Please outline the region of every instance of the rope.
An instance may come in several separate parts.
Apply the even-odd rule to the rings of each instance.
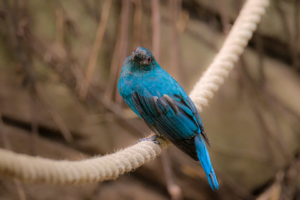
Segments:
[[[126,172],[129,172],[160,155],[161,151],[167,147],[168,143],[162,139],[158,139],[159,145],[149,141],[144,141],[115,153],[101,157],[97,157],[80,161],[58,161],[42,158],[18,154],[7,150],[0,149],[0,175],[7,176],[28,182],[36,182],[54,184],[75,184],[93,182],[114,179]],[[248,0],[244,6],[225,42],[219,53],[202,77],[195,86],[190,96],[199,110],[202,111],[203,107],[207,105],[209,100],[213,97],[213,93],[216,92],[225,79],[243,51],[261,19],[270,0]]]
[[[0,157],[1,161],[0,168],[0,174],[27,182],[38,182],[58,185],[65,184],[73,184],[97,182],[105,180],[116,179],[118,176],[137,168],[143,164],[153,159],[159,155],[163,149],[167,148],[168,144],[165,140],[159,139],[160,145],[158,145],[150,141],[144,141],[112,154],[101,157],[97,157],[85,160],[77,161],[57,161],[49,159],[29,156],[15,153],[7,150],[0,150]]]
[[[195,84],[194,88],[190,94],[191,98],[200,112],[202,111],[203,107],[207,106],[209,101],[222,83],[232,69],[239,58],[239,57],[243,52],[247,44],[261,19],[261,17],[265,12],[265,8],[269,5],[269,0],[248,0],[244,6],[223,45],[219,53],[204,74],[200,80]]]

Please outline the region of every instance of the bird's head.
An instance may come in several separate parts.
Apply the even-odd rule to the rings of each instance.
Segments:
[[[154,57],[150,51],[150,50],[141,47],[137,47],[139,48],[134,49],[130,57],[131,62],[132,62],[138,65],[139,67],[148,68],[147,66],[151,66],[155,61]]]

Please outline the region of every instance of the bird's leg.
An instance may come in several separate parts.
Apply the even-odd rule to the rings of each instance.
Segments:
[[[146,141],[150,141],[154,142],[154,143],[159,145],[161,143],[156,139],[160,138],[160,136],[155,134],[151,134],[151,135],[145,138],[143,138],[137,141],[139,142]]]

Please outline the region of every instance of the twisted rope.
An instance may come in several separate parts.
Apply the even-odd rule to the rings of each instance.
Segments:
[[[239,57],[243,52],[257,26],[261,19],[261,17],[265,12],[265,8],[269,5],[269,0],[248,0],[244,6],[232,28],[221,49],[210,66],[208,68],[201,78],[195,85],[193,89],[190,94],[191,98],[200,112],[202,111],[203,107],[207,106],[209,101],[222,83],[234,66]]]
[[[159,139],[159,145],[148,141],[141,142],[137,144],[112,154],[101,157],[97,157],[80,161],[58,161],[42,158],[18,154],[13,152],[1,149],[0,152],[0,174],[28,182],[35,182],[55,184],[73,184],[93,182],[114,179],[126,172],[129,172],[135,169],[158,156],[163,149],[167,148],[168,144],[165,140]],[[195,86],[190,96],[199,110],[202,111],[203,107],[207,105],[209,101],[227,76],[244,49],[256,28],[270,0],[248,0],[244,6],[240,14],[219,53],[200,80]]]
[[[160,145],[155,144],[154,142],[148,141],[141,142],[135,145],[119,151],[115,153],[100,157],[97,157],[85,160],[77,161],[57,161],[49,159],[29,156],[15,153],[7,150],[0,150],[0,174],[3,175],[21,180],[21,181],[32,182],[46,183],[58,185],[61,184],[73,184],[97,182],[105,180],[116,179],[118,176],[137,168],[143,164],[153,159],[159,155],[163,149],[167,148],[167,142],[162,139],[158,139]]]

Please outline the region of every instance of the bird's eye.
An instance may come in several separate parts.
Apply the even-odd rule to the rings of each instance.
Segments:
[[[148,64],[149,63],[151,62],[151,58],[150,56],[147,60]]]
[[[135,52],[136,48],[132,51]]]

